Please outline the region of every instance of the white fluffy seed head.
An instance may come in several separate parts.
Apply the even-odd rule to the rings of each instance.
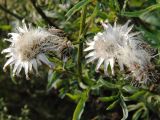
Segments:
[[[52,32],[49,30],[41,28],[34,28],[30,26],[28,29],[27,25],[23,22],[23,26],[22,28],[20,27],[17,28],[18,32],[14,33],[9,33],[10,37],[11,36],[7,41],[11,42],[11,46],[10,44],[9,48],[3,50],[2,53],[7,53],[6,57],[8,57],[9,58],[3,68],[5,70],[8,65],[13,66],[14,64],[13,70],[13,74],[15,75],[19,75],[21,71],[22,68],[24,68],[27,80],[28,78],[29,80],[29,72],[33,72],[34,70],[37,74],[38,72],[38,66],[42,63],[47,65],[51,68],[53,68],[54,65],[48,59],[45,54],[45,53],[49,51],[53,51],[58,53],[66,46],[67,42],[66,38],[61,36],[58,36],[54,29],[52,28]]]
[[[93,40],[88,42],[87,43],[88,47],[83,51],[90,51],[88,55],[86,55],[87,61],[87,62],[91,62],[95,60],[96,59],[98,59],[98,62],[96,68],[98,70],[103,62],[104,62],[104,72],[108,75],[108,66],[110,63],[112,74],[114,74],[114,64],[117,63],[120,67],[121,70],[124,70],[124,66],[125,66],[134,74],[132,74],[138,82],[139,81],[143,81],[146,77],[146,71],[152,66],[150,61],[151,57],[151,55],[144,49],[140,45],[144,43],[139,39],[138,33],[139,35],[139,32],[131,32],[133,25],[129,26],[128,26],[130,21],[129,21],[123,25],[116,25],[116,22],[113,27],[109,24],[102,23],[103,27],[104,27],[104,31],[99,33],[95,35]],[[144,73],[145,75],[141,75],[141,78],[140,76],[141,72],[142,74]]]
[[[18,35],[17,39],[13,40],[14,41],[12,47],[14,47],[15,51],[15,53],[17,53],[18,60],[19,59],[23,61],[28,60],[29,60],[33,58],[38,54],[43,51],[41,49],[41,45],[43,41],[44,41],[46,37],[51,36],[51,34],[46,31],[42,30],[38,30],[34,29],[36,30],[31,30],[27,32],[23,33],[19,33],[19,37]],[[14,35],[11,36],[14,37]]]

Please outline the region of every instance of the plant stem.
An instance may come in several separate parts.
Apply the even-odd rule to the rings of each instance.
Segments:
[[[77,66],[78,70],[77,68],[78,72],[78,82],[80,83],[82,80],[82,64],[81,63],[83,55],[83,42],[80,41],[83,41],[85,33],[83,32],[85,27],[86,14],[87,6],[84,6],[82,9],[81,17],[80,24],[79,36],[77,41],[80,43],[78,47],[78,57]]]
[[[24,18],[14,13],[7,9],[8,8],[3,7],[3,5],[0,5],[0,10],[2,10],[6,13],[9,14],[18,19],[21,20]]]
[[[6,15],[7,14],[8,14],[12,16],[21,21],[25,18],[23,15],[22,17],[16,14],[7,8],[3,6],[5,5],[1,5],[0,3],[0,10],[4,11]],[[24,20],[27,22],[32,23],[33,26],[35,26],[35,23],[32,22],[26,19]]]
[[[36,10],[41,16],[48,24],[57,28],[58,28],[58,26],[52,22],[52,20],[46,16],[46,15],[43,11],[37,4],[37,2],[36,4],[37,0],[30,0],[33,6]]]

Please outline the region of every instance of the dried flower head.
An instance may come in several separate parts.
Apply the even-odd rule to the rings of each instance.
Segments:
[[[14,64],[13,70],[13,74],[18,76],[20,73],[22,68],[24,68],[25,74],[27,79],[29,79],[29,72],[33,72],[34,70],[38,75],[38,66],[42,64],[42,63],[47,65],[51,68],[55,67],[54,66],[54,64],[50,62],[45,54],[46,52],[50,51],[54,51],[60,53],[60,51],[62,51],[64,47],[68,45],[68,44],[65,37],[56,35],[58,34],[57,29],[51,28],[53,29],[46,30],[48,29],[38,28],[33,28],[30,24],[28,28],[27,25],[26,25],[23,20],[23,27],[18,27],[17,30],[19,32],[15,33],[9,33],[10,37],[11,36],[9,39],[5,39],[10,42],[11,42],[11,46],[10,44],[9,48],[3,50],[2,53],[7,53],[6,57],[9,58],[5,64],[3,68],[5,70],[8,65],[13,66]]]
[[[113,27],[109,24],[102,23],[103,26],[105,30],[104,32],[100,32],[93,37],[95,38],[91,41],[87,42],[88,47],[83,51],[90,51],[88,55],[86,55],[87,61],[87,63],[91,62],[97,59],[98,59],[98,64],[97,62],[96,70],[98,70],[103,62],[104,62],[104,71],[106,75],[109,75],[107,71],[108,71],[108,66],[110,65],[113,76],[115,74],[114,69],[115,63],[118,63],[120,70],[124,70],[124,66],[125,66],[129,69],[132,74],[133,77],[140,83],[145,81],[150,78],[148,76],[148,71],[151,67],[152,65],[150,61],[151,57],[151,56],[148,51],[145,50],[142,46],[143,42],[139,39],[139,35],[138,37],[139,32],[131,32],[133,25],[129,26],[128,26],[130,21],[129,21],[123,25],[116,25],[116,22]]]

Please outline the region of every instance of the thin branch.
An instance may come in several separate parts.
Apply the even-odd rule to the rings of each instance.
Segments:
[[[82,63],[81,63],[83,55],[83,42],[82,41],[84,38],[85,33],[83,32],[85,27],[86,14],[87,6],[85,6],[82,8],[81,19],[80,25],[79,36],[77,42],[79,42],[80,43],[78,47],[78,59],[77,63],[78,77],[78,82],[81,83],[82,81]]]
[[[9,20],[8,15],[5,11],[5,15],[6,23],[9,24]],[[4,6],[7,10],[8,7],[7,0],[4,0]]]
[[[59,27],[56,25],[48,18],[40,7],[36,5],[36,0],[30,0],[32,4],[36,10],[41,16],[48,24],[57,28]]]
[[[0,9],[4,11],[5,13],[9,14],[17,19],[21,21],[25,18],[23,17],[22,17],[12,12],[8,9],[7,9],[1,5],[0,4]],[[36,24],[26,19],[25,20],[26,22],[31,23],[32,23],[33,26],[36,26]]]
[[[21,20],[23,19],[24,18],[12,12],[1,5],[0,4],[0,9],[14,17],[20,20]]]

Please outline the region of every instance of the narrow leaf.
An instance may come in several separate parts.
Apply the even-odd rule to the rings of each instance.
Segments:
[[[130,85],[126,85],[121,88],[126,92],[130,93],[134,93],[138,91],[139,89],[134,87]]]
[[[135,93],[129,97],[127,98],[130,100],[136,100],[140,98],[141,96],[145,94],[145,91],[139,91]]]
[[[100,82],[105,86],[110,89],[118,89],[120,86],[121,85],[117,85],[109,82],[102,79],[100,79]]]
[[[156,4],[151,6],[150,6],[147,8],[139,11],[129,12],[122,12],[121,14],[122,16],[133,17],[140,17],[140,16],[152,11],[156,9],[160,9],[160,4]]]
[[[92,91],[93,90],[98,89],[104,85],[99,81],[98,80],[96,84],[91,86]]]
[[[84,110],[85,104],[88,98],[88,90],[84,91],[81,95],[81,97],[78,103],[74,112],[72,120],[80,120],[82,114]]]
[[[114,109],[117,105],[119,101],[120,100],[117,100],[115,101],[111,104],[108,106],[106,110],[110,110]]]
[[[98,11],[97,16],[103,19],[107,19],[108,18],[108,14],[102,11]]]
[[[69,18],[67,19],[68,21],[73,14],[74,14],[84,6],[91,2],[91,0],[83,0],[79,2],[70,9],[66,14],[66,16]]]
[[[135,104],[133,104],[128,106],[128,110],[129,112],[132,111],[139,109],[144,106],[142,105],[145,103],[140,103],[142,102]]]
[[[133,114],[132,119],[133,120],[139,120],[140,115],[142,114],[143,108],[142,108],[138,110]]]
[[[120,7],[118,1],[119,0],[113,0],[115,4],[115,7],[117,11],[120,11]]]
[[[116,100],[118,98],[117,94],[116,96],[104,97],[99,97],[99,100],[103,102],[107,102]]]
[[[123,114],[123,118],[120,120],[126,120],[128,117],[128,111],[127,106],[124,100],[122,94],[120,97],[120,104],[122,108]]]
[[[76,101],[80,98],[80,95],[78,94],[74,95],[70,93],[67,93],[66,96],[68,96],[71,100]]]

